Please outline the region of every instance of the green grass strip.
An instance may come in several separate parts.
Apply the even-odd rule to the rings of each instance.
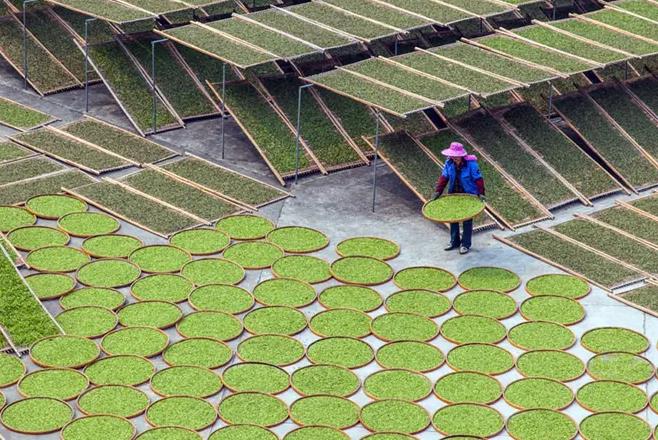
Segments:
[[[266,242],[254,241],[248,241],[246,242],[236,243],[228,247],[223,254],[226,259],[240,265],[246,269],[265,269],[271,267],[274,262],[284,256],[284,252],[281,248],[274,244]]]
[[[469,435],[483,437],[493,437],[504,428],[504,417],[496,410],[486,406],[468,403],[450,405],[439,409],[434,415],[432,419],[433,425],[437,431],[447,435]]]
[[[377,285],[382,284],[388,281],[393,277],[394,271],[391,266],[384,262],[370,257],[344,257],[331,264],[331,274],[339,281],[350,284],[367,285]]]
[[[102,336],[113,330],[117,326],[118,320],[114,312],[102,307],[86,306],[65,310],[56,316],[56,320],[68,335],[79,336],[89,338],[94,338]]]
[[[72,272],[77,270],[82,266],[88,263],[90,260],[89,256],[77,249],[64,246],[50,246],[40,248],[30,252],[26,258],[27,264],[36,270],[43,272]]]
[[[653,364],[646,358],[631,353],[619,352],[606,353],[598,354],[590,359],[587,364],[587,371],[589,375],[598,380],[615,380],[634,384],[638,384],[646,382],[654,375],[655,371]]]
[[[137,238],[126,235],[117,235],[111,234],[109,235],[102,235],[88,238],[84,240],[81,247],[86,252],[90,255],[97,258],[126,258],[135,250],[143,246],[143,243]]]
[[[142,384],[148,381],[155,372],[155,368],[153,364],[145,358],[133,355],[121,355],[119,356],[109,356],[101,359],[86,367],[84,372],[93,384],[98,386],[107,385],[117,385],[134,386]]]
[[[265,363],[277,366],[283,366],[290,365],[300,360],[305,354],[304,346],[298,341],[292,338],[281,335],[257,335],[241,341],[237,348],[237,354],[240,359],[246,362],[256,362]]]
[[[628,329],[617,327],[603,327],[589,330],[582,335],[581,340],[581,345],[588,350],[594,353],[617,352],[625,352],[637,354],[643,353],[649,349],[650,343],[646,336],[638,332]]]
[[[9,100],[10,99],[0,98],[0,108],[2,115],[0,119],[0,123],[7,126],[12,127],[16,129],[27,130],[46,123],[52,119],[51,116],[34,109]]]
[[[430,380],[423,374],[406,370],[383,370],[372,374],[366,378],[363,384],[364,392],[370,397],[376,400],[393,399],[397,399],[411,401],[418,401],[428,397],[432,390],[432,385]]]
[[[136,439],[143,440],[201,440],[202,438],[199,434],[186,428],[169,426],[165,426],[163,427],[148,429],[137,436]]]
[[[138,389],[127,386],[119,385],[107,385],[93,388],[84,393],[78,400],[77,405],[82,412],[89,415],[110,415],[129,418],[134,417],[143,413],[149,405],[149,399],[145,392]]]
[[[151,378],[150,385],[152,390],[157,394],[164,397],[175,396],[184,396],[204,398],[214,395],[220,391],[222,387],[222,382],[219,376],[211,370],[206,368],[193,366],[180,366],[163,369],[159,371]]]
[[[199,228],[176,233],[170,239],[171,244],[185,250],[193,255],[209,255],[218,253],[224,250],[230,243],[230,239],[227,234],[215,229],[205,228]]]
[[[394,283],[401,289],[425,289],[440,292],[444,292],[450,290],[456,285],[456,278],[449,272],[440,268],[428,267],[411,267],[402,270],[395,274]]]
[[[551,322],[540,321],[522,322],[511,328],[508,333],[508,339],[512,345],[525,350],[565,350],[571,347],[576,342],[576,337],[572,331],[563,325]]]
[[[390,240],[376,237],[354,237],[341,241],[336,247],[336,251],[341,257],[354,256],[362,256],[374,258],[382,260],[387,260],[392,259],[399,255],[400,251],[400,246],[396,243]]]
[[[656,234],[655,221],[634,211],[625,208],[621,206],[613,206],[613,207],[596,212],[592,217],[624,232],[628,233],[633,236],[648,241],[653,244],[658,244],[658,237]]]
[[[129,285],[138,279],[141,274],[140,269],[135,265],[126,261],[117,259],[100,259],[84,265],[77,271],[77,280],[81,283],[91,287],[112,288],[122,287]]]
[[[363,286],[340,285],[338,286],[332,286],[327,288],[321,292],[318,298],[321,305],[327,309],[344,308],[348,308],[358,310],[365,312],[370,312],[379,308],[383,302],[381,295],[375,290],[371,288]]]
[[[0,418],[5,427],[12,431],[27,434],[43,434],[57,431],[73,419],[73,410],[65,403],[56,399],[41,397],[36,397],[17,401],[7,406],[2,412]]]
[[[31,197],[43,194],[47,194],[59,191],[64,187],[71,189],[77,188],[94,182],[91,177],[79,170],[75,169],[71,169],[60,174],[37,178],[33,180],[22,182],[18,182],[3,187],[2,195],[0,195],[0,204],[12,204],[23,203]],[[5,228],[5,221],[13,221],[11,216],[7,218],[4,215],[7,211],[4,207],[0,207],[0,211],[3,215],[0,216],[3,220],[0,224],[0,228]],[[18,225],[10,225],[9,229],[26,225],[20,224]],[[27,224],[34,224],[32,222]]]
[[[132,423],[119,417],[103,415],[93,416],[77,419],[65,426],[61,433],[62,440],[92,440],[101,436],[105,438],[112,438],[118,440],[131,440],[135,434],[135,428]]]
[[[138,266],[143,271],[149,273],[167,273],[178,272],[187,262],[191,261],[191,257],[189,253],[174,246],[162,245],[153,245],[140,248],[132,252],[129,257],[130,261]]]
[[[309,360],[314,364],[324,364],[353,369],[367,365],[374,359],[375,355],[374,351],[370,345],[358,339],[341,337],[333,337],[320,339],[310,344],[306,353]]]
[[[288,418],[288,409],[286,404],[281,400],[277,398],[266,394],[258,393],[236,393],[225,398],[218,404],[218,410],[220,418],[227,423],[232,424],[249,424],[266,427],[278,425]]]
[[[183,316],[182,310],[174,304],[161,301],[145,301],[127,305],[118,311],[117,315],[120,323],[123,327],[140,326],[153,327],[163,329],[171,327],[177,323]]]
[[[16,228],[24,226],[30,226],[36,223],[36,216],[25,209],[11,206],[0,206],[0,232],[8,232]]]
[[[299,226],[288,226],[286,227],[280,227],[269,232],[266,237],[268,241],[274,243],[286,252],[291,253],[306,253],[318,251],[329,245],[329,239],[326,235],[319,231],[311,228]]]
[[[353,402],[345,398],[334,396],[317,395],[315,396],[302,397],[291,404],[290,409],[290,418],[297,424],[301,426],[323,426],[332,427],[338,429],[346,429],[357,424],[359,420],[359,406]]]
[[[26,282],[39,299],[44,300],[58,298],[68,293],[74,289],[76,282],[72,277],[62,274],[56,274],[44,273],[42,274],[35,274],[25,277]]]
[[[636,416],[623,413],[605,412],[591,415],[582,420],[580,424],[579,431],[582,437],[591,440],[596,440],[609,438],[613,438],[617,440],[646,440],[650,438],[651,434],[651,428],[647,422]]]
[[[614,381],[594,381],[584,385],[577,391],[576,395],[577,403],[592,412],[601,412],[616,411],[630,413],[636,413],[643,410],[649,402],[649,400],[645,392],[640,388],[626,383]]]
[[[34,363],[40,366],[48,368],[78,368],[86,365],[92,362],[98,358],[100,354],[100,349],[93,341],[80,337],[64,335],[43,338],[32,345],[30,352],[30,357]]]
[[[294,279],[313,284],[323,282],[332,278],[331,268],[328,262],[318,257],[303,255],[291,255],[281,258],[272,264],[272,271],[277,277]]]
[[[243,322],[246,330],[254,335],[263,334],[271,334],[294,335],[304,330],[307,326],[307,321],[305,315],[301,312],[295,309],[287,307],[276,306],[274,307],[260,307],[244,315]]]
[[[521,282],[520,277],[509,270],[496,267],[476,267],[467,270],[459,275],[458,282],[461,287],[468,290],[490,290],[499,291],[505,293],[513,291],[520,286]]]
[[[125,302],[125,298],[122,293],[114,289],[85,287],[74,291],[60,298],[59,303],[63,310],[67,310],[79,307],[90,306],[103,307],[110,310],[115,310],[122,306]]]
[[[517,308],[515,300],[509,296],[492,290],[473,290],[457,295],[454,300],[452,306],[458,314],[465,315],[478,315],[500,320],[513,316],[516,312]]]
[[[410,434],[422,431],[430,425],[430,416],[424,408],[417,404],[400,400],[383,400],[370,403],[363,407],[361,411],[360,418],[361,423],[369,430],[375,432],[393,432]]]
[[[176,303],[179,303],[186,300],[194,287],[193,283],[188,279],[178,275],[166,274],[154,274],[137,280],[131,287],[131,294],[137,299],[141,301],[152,300],[158,300]]]
[[[222,342],[207,338],[188,338],[177,342],[169,346],[163,353],[163,359],[169,366],[196,366],[213,369],[224,365],[230,361],[233,355],[232,349]]]
[[[511,383],[506,387],[504,394],[505,401],[513,407],[520,409],[545,409],[558,410],[563,409],[570,405],[574,399],[574,395],[570,388],[563,384],[554,380],[538,378],[524,378]]]
[[[450,404],[464,403],[491,404],[499,400],[503,393],[503,386],[495,379],[485,374],[473,372],[464,371],[460,372],[451,373],[441,377],[434,386],[434,394],[441,400]]]
[[[372,332],[375,336],[385,341],[399,341],[408,340],[425,342],[433,339],[439,334],[439,329],[436,323],[429,319],[422,316],[408,313],[389,313],[377,316],[371,323]]]
[[[578,431],[576,423],[568,416],[562,413],[555,411],[539,409],[516,412],[507,421],[507,430],[509,434],[518,439],[523,440],[544,440],[549,438],[555,440],[571,440],[577,435]]]
[[[208,427],[216,421],[217,415],[214,407],[209,403],[201,399],[182,396],[177,396],[159,400],[150,405],[146,412],[146,419],[152,425],[157,427],[162,426],[177,426],[194,430],[199,431]]]
[[[178,333],[187,338],[192,337],[206,337],[222,341],[228,341],[236,338],[242,334],[243,328],[241,321],[232,315],[222,312],[202,311],[192,313],[185,316],[176,326]]]
[[[149,327],[130,327],[117,330],[108,334],[102,339],[101,344],[103,351],[109,355],[133,355],[146,357],[150,357],[158,355],[167,347],[169,340],[168,336],[163,332],[157,329]]]
[[[581,360],[572,354],[566,352],[551,350],[537,350],[524,353],[517,359],[516,366],[519,373],[525,377],[530,377],[552,379],[561,382],[568,382],[576,379],[582,376],[585,371],[585,366]]]
[[[256,286],[252,292],[256,300],[263,305],[276,306],[286,306],[296,308],[300,308],[309,305],[315,301],[317,295],[314,288],[309,284],[293,279],[280,278],[267,280],[260,283]]]
[[[441,327],[441,334],[447,340],[457,344],[480,343],[495,344],[505,339],[507,332],[505,326],[496,320],[487,317],[475,315],[462,315],[446,320]]]
[[[37,370],[23,377],[18,384],[18,390],[22,397],[48,397],[61,400],[70,400],[79,396],[89,385],[89,380],[85,375],[75,370],[69,369],[45,369],[43,370]]]
[[[386,299],[385,307],[388,312],[396,312],[417,314],[429,318],[434,318],[445,314],[451,309],[452,305],[449,298],[442,295],[437,295],[435,292],[427,290],[402,290],[390,296]]]
[[[246,290],[240,287],[220,284],[212,284],[200,287],[191,292],[188,299],[190,304],[195,310],[202,311],[214,311],[223,312],[231,314],[239,314],[251,309],[255,302],[254,297]]]
[[[422,211],[424,216],[430,220],[441,223],[454,223],[474,218],[481,213],[484,208],[484,203],[474,196],[466,195],[452,195],[441,197],[437,200],[433,200],[424,205]]]
[[[264,428],[252,425],[233,425],[221,428],[210,435],[209,440],[239,440],[243,439],[256,440],[278,440],[278,437],[270,431]],[[188,439],[180,439],[184,440]]]
[[[52,173],[65,170],[63,166],[43,156],[32,156],[16,162],[4,164],[0,164],[0,185],[6,185],[23,181],[31,182],[31,179]]]
[[[212,258],[205,258],[191,261],[182,267],[180,274],[189,280],[197,286],[201,286],[211,284],[229,284],[233,285],[237,284],[243,280],[245,276],[245,272],[243,268],[235,263],[224,259]]]
[[[536,320],[553,322],[565,325],[572,325],[582,321],[585,317],[585,309],[576,301],[568,298],[556,296],[543,295],[529,298],[522,303],[519,309],[523,317],[528,320]]]
[[[493,345],[483,344],[468,344],[454,347],[448,354],[446,359],[449,366],[456,371],[468,371],[477,372],[490,375],[498,375],[511,370],[514,366],[514,359],[511,353],[504,349]]]
[[[222,377],[222,381],[229,389],[235,392],[256,392],[268,394],[278,394],[286,390],[290,387],[290,380],[287,372],[281,368],[271,365],[259,363],[239,363],[231,366],[224,370]]]
[[[386,368],[394,369],[397,368],[421,372],[429,372],[437,369],[445,362],[445,357],[441,350],[429,344],[417,341],[400,341],[388,343],[378,349],[376,356],[377,363]]]
[[[87,203],[71,196],[54,194],[56,195],[44,195],[31,198],[26,202],[26,208],[31,212],[39,217],[47,219],[58,219],[68,214],[76,212],[83,212],[87,211]]]
[[[222,219],[216,225],[217,229],[226,233],[233,239],[238,240],[252,240],[265,238],[267,234],[275,228],[273,223],[266,218],[252,215],[233,215]]]
[[[0,163],[26,157],[33,155],[33,153],[21,146],[12,142],[6,141],[8,142],[0,142]],[[0,100],[0,106],[2,106],[2,102]]]
[[[371,318],[366,314],[357,310],[349,309],[331,309],[319,313],[313,316],[309,322],[309,327],[313,333],[323,337],[344,337],[361,338],[369,335],[371,331],[370,326],[371,322]]]
[[[58,226],[63,230],[71,235],[81,237],[89,237],[99,235],[111,234],[117,231],[120,227],[120,223],[115,219],[105,214],[94,212],[74,212],[61,217],[58,221]]]
[[[290,382],[294,390],[299,394],[303,396],[314,395],[329,395],[343,397],[347,397],[353,394],[361,387],[361,383],[357,375],[346,368],[334,365],[311,365],[299,369],[292,373],[290,378]]]
[[[530,295],[535,296],[547,295],[554,296],[562,296],[576,300],[588,295],[591,289],[588,283],[582,279],[571,275],[557,274],[547,274],[533,278],[526,283],[526,290]]]
[[[4,388],[5,387],[10,386],[17,382],[26,372],[26,368],[22,361],[18,357],[4,353],[0,353],[0,387]]]

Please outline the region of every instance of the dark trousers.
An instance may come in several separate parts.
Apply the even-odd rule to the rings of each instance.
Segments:
[[[460,238],[460,223],[454,223],[450,224],[451,241],[451,245],[455,247],[462,246],[470,249],[472,242],[473,220],[470,220],[463,222],[463,233]]]

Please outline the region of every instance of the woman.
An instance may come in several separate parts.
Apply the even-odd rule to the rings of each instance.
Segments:
[[[445,164],[442,174],[438,180],[434,199],[439,198],[443,193],[447,185],[449,194],[462,193],[477,195],[484,201],[485,188],[484,185],[484,180],[479,169],[476,157],[467,153],[464,147],[461,143],[453,142],[449,148],[442,151],[442,154],[448,158]],[[460,254],[467,254],[471,248],[471,244],[473,225],[473,220],[463,221],[463,233],[460,237],[460,227],[459,223],[452,223],[450,227],[451,239],[450,244],[443,250],[448,251],[459,249]]]

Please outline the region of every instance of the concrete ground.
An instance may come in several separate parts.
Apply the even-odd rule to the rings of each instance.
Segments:
[[[492,232],[476,234],[472,252],[465,256],[441,251],[449,238],[445,230],[423,219],[420,213],[421,205],[409,190],[383,165],[378,170],[377,210],[371,213],[371,189],[372,167],[364,167],[340,172],[326,176],[315,175],[301,179],[299,185],[289,188],[296,196],[262,209],[262,213],[280,225],[304,225],[319,229],[331,237],[332,245],[316,255],[332,260],[336,258],[333,245],[345,238],[357,235],[375,235],[393,240],[401,245],[402,253],[390,263],[397,270],[410,266],[425,265],[439,266],[457,274],[473,266],[501,266],[516,272],[525,281],[540,274],[558,272],[552,267],[506,246],[492,238]],[[218,120],[208,120],[189,124],[188,128],[156,135],[154,139],[181,152],[189,151],[253,176],[275,183],[274,179],[262,161],[231,120],[227,125],[226,160],[220,161]],[[615,301],[599,288],[594,288],[591,294],[581,301],[587,311],[587,319],[570,328],[579,336],[589,329],[604,326],[621,326],[644,333],[651,340],[651,349],[645,354],[654,364],[658,364],[658,352],[655,344],[658,339],[658,319]],[[22,83],[5,64],[0,64],[0,94],[55,115],[65,122],[80,118],[84,107],[84,92],[77,90],[45,98],[21,90]],[[90,88],[91,114],[128,128],[128,123],[101,84]],[[575,205],[559,212],[555,221],[564,221],[576,212],[588,212],[610,206],[619,195],[596,202],[594,209]],[[138,236],[148,243],[163,242],[158,238],[123,222],[121,232]],[[272,277],[269,271],[250,271],[243,287],[250,289],[260,281]],[[420,402],[431,414],[444,405],[434,395]],[[590,414],[575,403],[564,411],[578,421]],[[492,406],[508,417],[514,413],[514,409],[501,400]],[[19,435],[0,427],[0,435],[8,439],[22,440],[35,437]],[[358,440],[369,433],[360,426],[347,430],[351,438]],[[586,362],[592,355],[577,344],[570,351]],[[273,429],[280,437],[297,426],[289,421]],[[432,342],[446,354],[454,345],[439,337]],[[362,380],[378,368],[375,363],[355,371]],[[522,377],[515,371],[497,377],[505,385]],[[446,365],[428,375],[433,382],[451,371]],[[438,439],[442,436],[430,428],[417,436],[424,440]],[[658,422],[658,417],[648,409],[639,414],[653,426]],[[384,297],[397,290],[392,282],[376,288]],[[15,386],[2,390],[11,403],[19,398]],[[651,396],[658,388],[658,381],[654,379],[641,387]],[[318,338],[307,330],[297,336],[305,345]],[[585,376],[568,384],[574,391],[592,379]],[[503,322],[508,329],[522,321],[521,315],[517,314]],[[300,397],[291,390],[279,396],[289,404]],[[352,399],[361,406],[369,401],[361,389]],[[321,310],[321,306],[316,303],[303,310],[309,317]],[[139,432],[148,428],[143,416],[133,420]],[[54,315],[61,311],[56,301],[47,301],[46,306]],[[519,303],[528,297],[521,288],[511,294]],[[204,438],[225,424],[218,420],[214,426],[202,432]],[[517,356],[523,352],[506,342],[499,344]],[[371,335],[365,340],[375,348],[384,344]],[[309,363],[304,360],[286,369],[290,372]],[[14,131],[0,127],[0,137],[11,135]],[[172,342],[181,338],[173,330],[167,330]],[[224,396],[223,392],[209,400],[215,405]],[[440,324],[456,313],[452,312],[436,320]],[[160,357],[153,359],[158,368],[165,367]],[[460,291],[454,289],[446,295],[453,299]],[[38,437],[51,440],[59,437],[55,434]],[[335,281],[317,286],[318,292]],[[25,357],[30,372],[36,368]],[[148,386],[141,386],[143,390],[154,397]],[[495,439],[510,439],[504,432]],[[382,307],[371,316],[384,313]],[[71,243],[76,246],[82,241],[77,239]],[[185,312],[191,312],[189,306],[184,304]],[[496,234],[507,235],[511,233],[495,231]],[[229,344],[234,348],[239,341],[234,341]]]

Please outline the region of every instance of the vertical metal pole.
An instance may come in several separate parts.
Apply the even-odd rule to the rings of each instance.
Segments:
[[[302,96],[303,90],[312,86],[312,84],[307,84],[299,87],[298,90],[298,100],[297,119],[296,132],[295,169],[295,178],[294,182],[296,186],[298,182],[299,173],[300,159],[300,149],[301,127],[301,118]]]
[[[24,0],[22,4],[23,31],[23,63],[24,85],[24,89],[28,89],[28,60],[27,37],[27,17],[26,10],[28,4],[33,2],[37,0]]]
[[[629,70],[629,63],[628,59],[625,63],[625,80],[628,80]]]
[[[548,117],[549,115],[549,118],[553,111],[553,89],[552,82],[549,81],[548,86],[549,84],[549,89],[548,108]]]
[[[157,104],[156,81],[156,67],[155,48],[157,44],[168,41],[167,39],[159,39],[151,42],[152,52],[151,50],[152,73],[151,79],[152,81],[152,129],[154,135],[157,131]]]
[[[375,149],[375,152],[373,160],[373,169],[372,186],[373,184],[372,193],[372,212],[375,212],[376,205],[377,171],[378,152],[379,148],[380,140],[380,118],[378,114],[376,117]]]
[[[226,63],[223,63],[222,72],[222,82],[221,117],[221,159],[225,159],[225,109],[226,87]]]
[[[554,0],[552,1],[553,11],[553,16],[552,18],[554,22],[556,20],[557,12],[557,8],[556,1]]]
[[[468,96],[468,111],[470,111],[472,106],[472,96],[470,93]]]
[[[394,55],[396,56],[398,55],[398,51],[399,41],[396,37],[394,48]]]
[[[85,80],[85,113],[89,113],[89,76],[88,78],[89,70],[89,41],[88,28],[90,23],[96,20],[96,18],[85,19],[85,29],[84,33],[85,45],[85,66],[84,70]]]

